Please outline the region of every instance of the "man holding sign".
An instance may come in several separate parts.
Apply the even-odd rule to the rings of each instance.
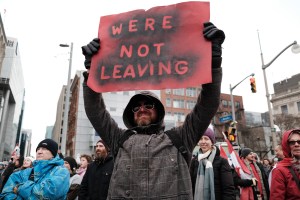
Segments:
[[[193,149],[209,125],[219,105],[222,74],[221,63],[221,45],[225,38],[224,32],[216,27],[210,21],[200,25],[203,33],[198,33],[200,37],[207,41],[211,42],[212,47],[211,56],[211,66],[212,82],[203,84],[201,93],[193,110],[187,116],[182,126],[176,127],[168,131],[164,131],[164,122],[165,110],[163,105],[159,99],[151,92],[147,91],[140,92],[131,98],[123,113],[123,119],[124,123],[128,129],[120,129],[107,110],[101,93],[91,89],[87,82],[90,78],[94,79],[100,70],[93,69],[93,64],[97,63],[93,57],[91,73],[89,73],[92,57],[97,54],[105,54],[103,44],[105,40],[101,40],[101,49],[99,39],[95,39],[86,46],[82,46],[82,51],[85,57],[85,66],[88,71],[83,73],[85,80],[83,84],[84,94],[84,100],[86,113],[93,126],[100,136],[110,148],[115,157],[115,164],[109,187],[108,199],[193,199],[192,188],[189,172],[189,163],[191,159]],[[178,148],[174,141],[174,137],[180,142],[182,148]],[[95,64],[101,67],[105,66],[102,61],[101,64]],[[105,86],[105,82],[103,78],[100,82]],[[117,69],[114,67],[110,72]],[[141,55],[145,51],[140,51]],[[126,74],[130,74],[128,70]]]

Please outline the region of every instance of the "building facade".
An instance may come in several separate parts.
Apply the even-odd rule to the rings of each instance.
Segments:
[[[272,101],[273,109],[273,115],[285,114],[289,114],[295,116],[300,116],[300,73],[295,75],[290,78],[273,84],[274,90],[274,94],[272,94],[271,103]]]
[[[294,128],[300,128],[300,73],[295,75],[290,78],[273,84],[274,89],[274,93],[270,101],[272,102],[273,108],[273,115],[275,122],[280,128],[282,131]]]
[[[20,142],[20,138],[16,135],[20,135],[22,124],[22,110],[24,110],[24,98],[25,92],[24,83],[24,79],[21,62],[20,54],[18,46],[18,40],[14,38],[7,37],[7,39],[4,58],[2,64],[0,74],[0,139],[0,159],[9,160],[12,152],[16,144]]]

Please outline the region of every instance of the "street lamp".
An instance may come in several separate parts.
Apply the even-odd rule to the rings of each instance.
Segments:
[[[297,41],[295,41],[286,47],[271,60],[268,64],[264,64],[263,54],[262,52],[260,40],[259,33],[258,31],[258,37],[260,49],[261,54],[262,68],[264,77],[264,81],[265,85],[266,93],[268,108],[269,113],[270,127],[272,135],[273,149],[275,148],[277,144],[276,133],[274,126],[273,116],[273,112],[271,108],[270,96],[267,83],[267,79],[265,69],[269,67],[279,56],[289,48],[292,46],[292,49],[291,49],[293,53],[300,53],[300,47],[297,43]]]
[[[68,125],[68,118],[69,108],[70,90],[70,80],[72,65],[72,58],[73,48],[73,44],[71,41],[71,45],[65,44],[61,44],[58,46],[63,47],[70,47],[70,51],[69,66],[67,84],[66,94],[65,105],[63,123],[63,128],[61,144],[61,152],[65,157],[66,153],[66,141]]]
[[[233,97],[232,92],[235,88],[247,78],[251,76],[253,77],[255,74],[253,73],[249,75],[242,80],[234,86],[232,88],[230,83],[230,92],[231,100],[232,116],[232,120],[233,122],[237,121],[235,119],[235,110],[234,101]]]
[[[230,91],[231,101],[232,117],[232,121],[234,127],[236,123],[237,123],[235,117],[235,111],[234,100],[232,92],[236,87],[246,79],[251,76],[253,77],[256,74],[252,73],[251,74],[247,76],[242,80],[234,86],[232,88],[230,83]],[[236,132],[237,142],[239,145],[239,139],[237,131],[237,127],[235,131]]]

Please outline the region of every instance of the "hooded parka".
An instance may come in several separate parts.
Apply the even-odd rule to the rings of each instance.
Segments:
[[[115,161],[114,168],[110,183],[108,199],[132,199],[171,200],[176,199],[189,200],[193,199],[191,182],[188,165],[184,158],[165,133],[163,120],[165,115],[165,111],[163,105],[160,101],[153,93],[144,91],[132,97],[125,109],[123,115],[123,119],[124,123],[128,129],[119,128],[117,124],[112,118],[107,110],[101,93],[97,93],[90,89],[84,81],[83,85],[84,99],[86,113],[93,126],[100,136],[115,154]],[[191,159],[193,149],[207,128],[217,110],[220,100],[220,89],[222,76],[221,61],[221,57],[215,57],[212,62],[215,66],[212,70],[212,83],[202,85],[202,91],[193,110],[187,115],[183,124],[173,130],[186,148]],[[146,126],[140,127],[136,126],[133,120],[132,104],[138,101],[140,98],[149,99],[153,101],[158,114],[158,122]],[[120,144],[120,138],[128,133],[130,132],[130,137]]]
[[[29,168],[19,171],[13,173],[8,180],[0,196],[0,199],[10,200],[12,199],[23,200],[21,199],[32,200],[42,199],[57,200],[62,200],[66,199],[67,193],[69,189],[69,184],[70,174],[64,166],[64,162],[58,155],[54,158],[49,160],[35,160],[33,163],[33,168]],[[17,185],[17,193],[14,193],[13,190]],[[34,176],[31,175],[34,169]]]
[[[282,148],[285,158],[277,164],[277,167],[272,170],[271,188],[270,197],[271,200],[283,200],[281,199],[290,200],[299,200],[300,198],[300,188],[298,188],[296,182],[288,168],[288,167],[292,167],[291,169],[295,171],[295,175],[299,178],[297,179],[300,180],[300,172],[295,169],[293,169],[292,165],[293,165],[294,161],[291,154],[291,150],[288,144],[288,140],[293,131],[298,131],[300,135],[300,129],[297,130],[291,130],[287,131],[283,134],[282,143]]]

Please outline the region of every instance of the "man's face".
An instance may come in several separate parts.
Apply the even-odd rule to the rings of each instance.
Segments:
[[[255,161],[254,157],[254,153],[252,152],[251,152],[244,158],[250,162],[254,162]]]
[[[133,106],[132,110],[134,113],[134,120],[137,126],[146,126],[156,122],[157,120],[157,111],[153,102],[151,102],[144,100],[142,100]]]
[[[291,154],[297,158],[298,159],[300,159],[300,135],[296,133],[295,133],[291,135],[288,141],[289,146],[291,150]]]
[[[97,158],[106,158],[106,157],[108,153],[103,143],[99,142],[96,144],[95,154]]]
[[[54,157],[51,152],[47,149],[43,147],[39,147],[37,150],[36,155],[36,160],[49,160],[53,158]]]

